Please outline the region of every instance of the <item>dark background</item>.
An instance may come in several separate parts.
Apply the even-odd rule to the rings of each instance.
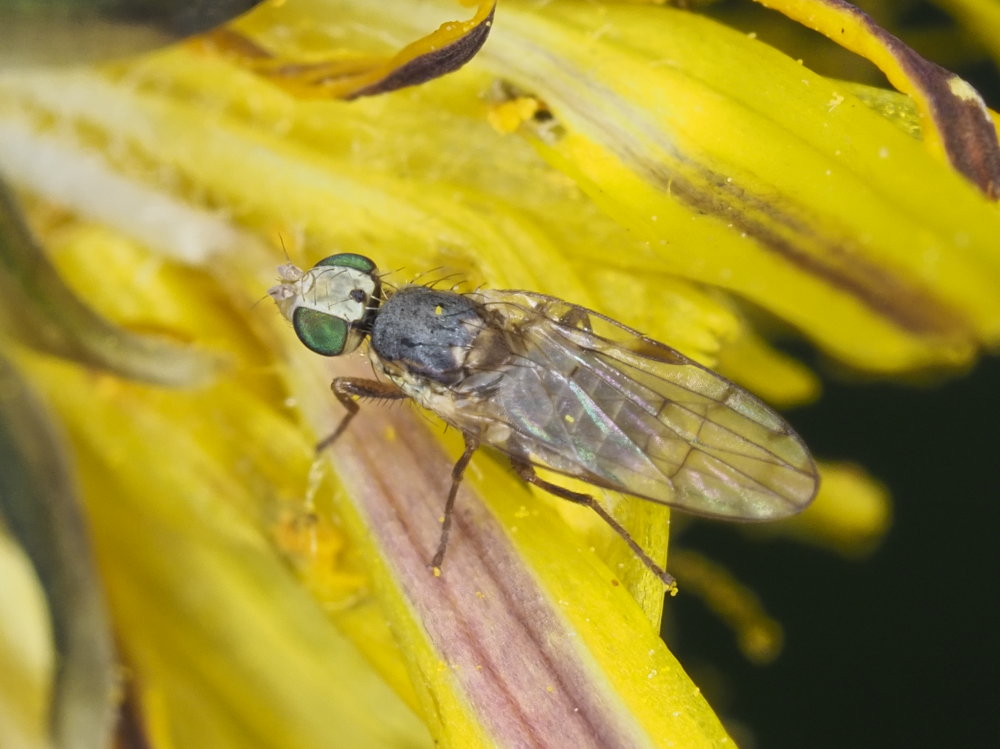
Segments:
[[[894,502],[894,523],[880,548],[866,560],[848,561],[829,552],[788,541],[753,542],[725,523],[694,523],[677,542],[722,562],[761,597],[768,610],[786,629],[782,656],[769,666],[755,666],[741,656],[728,630],[693,597],[679,596],[670,606],[678,656],[707,691],[721,680],[722,687],[708,697],[721,714],[749,730],[749,737],[735,729],[742,747],[889,747],[893,746],[1000,747],[1000,606],[997,540],[1000,529],[1000,360],[986,360],[971,376],[930,390],[888,385],[864,386],[829,385],[819,404],[789,416],[819,457],[854,459],[889,486]]]

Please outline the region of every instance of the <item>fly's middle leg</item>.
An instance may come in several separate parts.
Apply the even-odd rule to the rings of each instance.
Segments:
[[[361,378],[340,377],[333,380],[331,384],[331,390],[347,412],[333,432],[318,443],[315,448],[317,453],[321,452],[334,443],[345,430],[350,422],[360,409],[356,398],[369,398],[385,400],[393,400],[407,398],[405,394],[394,385],[374,380],[369,380]]]
[[[463,432],[463,436],[465,444],[465,450],[452,469],[452,482],[445,506],[439,543],[430,566],[438,574],[446,551],[452,523],[454,506],[458,490],[466,468],[476,450],[479,446],[479,441],[467,433]]]
[[[648,569],[662,581],[672,593],[676,590],[676,580],[653,560],[635,541],[629,532],[590,495],[573,491],[541,479],[529,463],[512,457],[511,463],[518,475],[525,481],[561,498],[589,507],[623,539]]]

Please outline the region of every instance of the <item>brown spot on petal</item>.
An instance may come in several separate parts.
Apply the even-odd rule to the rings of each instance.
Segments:
[[[795,266],[852,296],[871,310],[900,328],[916,335],[954,339],[968,338],[967,327],[960,313],[931,294],[916,282],[911,282],[895,273],[891,267],[882,266],[870,260],[864,247],[854,245],[848,237],[836,238],[823,234],[808,223],[805,209],[798,215],[792,210],[780,210],[779,204],[745,190],[736,182],[702,167],[689,163],[698,179],[690,179],[681,171],[667,170],[663,165],[646,162],[637,154],[630,154],[627,159],[638,172],[645,173],[650,181],[696,211],[716,216]],[[787,196],[780,205],[789,206]]]
[[[380,94],[423,83],[457,70],[467,63],[479,50],[488,38],[495,10],[491,10],[485,18],[452,43],[414,58],[395,69],[379,81],[355,92],[345,98],[349,99]]]
[[[348,100],[385,93],[426,82],[459,69],[477,53],[488,37],[493,21],[495,3],[483,2],[471,21],[446,23],[428,35],[406,46],[391,58],[334,59],[311,62],[283,59],[238,32],[224,29],[203,35],[191,43],[193,47],[207,53],[224,56],[266,78],[299,98],[341,99]]]
[[[978,92],[964,80],[935,64],[921,58],[904,46],[898,57],[914,83],[920,87],[926,98],[934,124],[952,166],[976,185],[993,200],[1000,198],[1000,149],[998,145],[996,129]],[[892,41],[902,44],[893,37]]]
[[[993,199],[1000,199],[1000,145],[994,125],[980,96],[969,84],[952,73],[923,58],[898,38],[879,26],[869,15],[845,0],[815,0],[804,8],[792,3],[772,3],[776,9],[876,64],[899,90],[914,97],[931,121],[951,165]]]

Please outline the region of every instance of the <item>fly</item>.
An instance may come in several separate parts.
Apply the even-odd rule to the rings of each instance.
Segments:
[[[818,472],[807,448],[787,422],[753,395],[673,349],[599,313],[550,296],[519,290],[483,290],[466,294],[410,284],[383,294],[375,263],[359,254],[341,253],[327,257],[305,272],[290,263],[279,268],[281,282],[268,291],[305,346],[324,357],[352,353],[367,337],[370,362],[382,381],[340,376],[330,386],[347,413],[321,447],[333,443],[360,409],[355,398],[412,399],[460,431],[466,448],[453,469],[440,538],[431,566],[439,570],[446,550],[455,500],[465,469],[476,450],[484,444],[505,453],[520,478],[561,498],[590,507],[624,540],[643,563],[669,587],[675,582],[593,497],[549,483],[536,474],[536,466],[608,489],[668,505],[692,514],[739,521],[766,521],[796,514],[811,502],[818,488]]]

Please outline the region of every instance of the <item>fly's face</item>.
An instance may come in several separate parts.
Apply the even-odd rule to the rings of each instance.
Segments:
[[[366,257],[352,253],[340,253],[324,259],[305,272],[290,263],[279,268],[281,282],[268,291],[285,317],[291,322],[298,337],[308,349],[325,356],[336,356],[354,351],[369,331],[378,306],[379,284],[374,263]]]

